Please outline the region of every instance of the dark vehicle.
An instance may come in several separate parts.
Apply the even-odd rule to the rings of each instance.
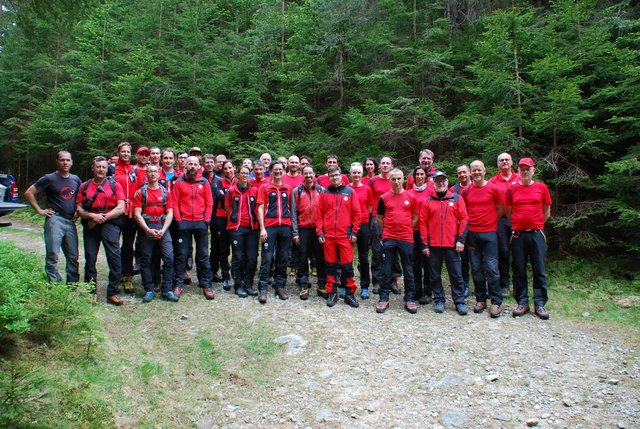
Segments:
[[[15,178],[11,175],[3,173],[0,173],[0,216],[3,216],[12,213],[14,210],[27,207],[27,205],[18,203],[18,187]],[[0,226],[7,226],[11,223],[1,223]]]

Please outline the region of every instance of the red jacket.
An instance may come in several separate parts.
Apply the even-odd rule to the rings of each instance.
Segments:
[[[468,217],[464,200],[457,194],[452,193],[448,191],[443,197],[439,197],[437,194],[433,195],[425,200],[422,205],[419,222],[421,238],[425,246],[434,247],[447,247],[451,248],[455,247],[457,241],[464,243],[466,239]]]
[[[132,203],[133,197],[138,188],[136,173],[134,167],[130,162],[124,162],[118,159],[115,166],[114,177],[121,186],[125,197],[125,210],[124,214],[129,217],[133,217],[133,205]]]
[[[177,222],[183,221],[189,221],[194,222],[201,221],[210,222],[213,208],[213,200],[209,184],[206,179],[199,175],[193,181],[189,181],[186,174],[174,182],[172,193],[174,204],[174,217]]]
[[[225,177],[224,177],[211,183],[211,187],[213,195],[215,207],[215,217],[227,218],[227,214],[225,208],[225,202],[229,189],[235,185],[237,181],[234,176],[231,180]]]
[[[320,194],[315,213],[316,232],[319,237],[344,238],[348,238],[358,233],[361,221],[359,203],[356,193],[352,188],[345,185],[342,185],[336,188],[332,186],[326,189]]]
[[[304,183],[294,188],[292,195],[292,236],[299,236],[299,228],[315,228],[315,223],[314,214],[317,208],[317,204],[320,194],[326,189],[314,182],[311,188],[307,188]]]
[[[228,210],[227,230],[237,230],[241,227],[248,228],[254,230],[258,229],[258,224],[256,210],[257,193],[258,189],[254,186],[248,184],[244,190],[241,190],[236,183],[228,190],[225,201],[225,206]]]
[[[272,181],[267,184],[264,184],[258,189],[257,198],[258,205],[264,205],[263,214],[264,227],[279,226],[291,226],[291,189],[287,184],[275,185]]]

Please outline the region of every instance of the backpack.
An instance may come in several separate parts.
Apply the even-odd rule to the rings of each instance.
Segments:
[[[98,186],[95,193],[91,198],[87,198],[87,189],[92,179],[89,180],[83,183],[82,187],[83,187],[82,191],[83,195],[83,202],[82,206],[85,211],[90,211],[93,203],[99,192],[102,192],[105,182],[107,182],[110,184],[112,195],[115,195],[115,178],[108,176],[103,183]]]

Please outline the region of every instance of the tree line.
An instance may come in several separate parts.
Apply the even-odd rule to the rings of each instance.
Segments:
[[[532,155],[538,162],[539,176],[548,184],[554,198],[551,241],[557,254],[638,255],[640,248],[639,158],[640,113],[640,8],[635,1],[355,0],[16,0],[0,2],[0,86],[3,96],[0,105],[0,170],[16,174],[23,188],[52,167],[52,158],[58,149],[71,150],[81,173],[94,154],[111,154],[119,141],[178,148],[201,147],[204,151],[256,159],[261,153],[310,155],[320,169],[327,154],[334,153],[347,162],[390,153],[404,168],[415,166],[419,150],[427,146],[436,153],[436,164],[451,174],[459,163],[480,159],[494,167],[498,153],[508,151],[515,159]]]

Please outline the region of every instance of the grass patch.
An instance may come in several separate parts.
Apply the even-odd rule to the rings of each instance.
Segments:
[[[118,387],[109,366],[102,363],[103,351],[101,347],[102,330],[86,292],[90,285],[80,285],[73,289],[64,284],[47,282],[42,271],[40,258],[17,249],[12,243],[0,242],[0,282],[3,286],[0,290],[0,396],[0,427],[24,428],[29,427],[102,427],[115,425],[112,406],[104,398],[113,389]]]
[[[623,307],[625,300],[629,301],[627,297],[640,297],[640,280],[624,274],[624,270],[619,270],[614,261],[590,261],[578,258],[569,258],[564,260],[552,261],[547,266],[547,273],[550,298],[548,308],[566,317],[573,318],[584,318],[583,313],[589,313],[588,319],[599,321],[635,327],[640,327],[640,310],[638,301],[633,304],[633,298],[630,302],[632,305],[628,308]]]

